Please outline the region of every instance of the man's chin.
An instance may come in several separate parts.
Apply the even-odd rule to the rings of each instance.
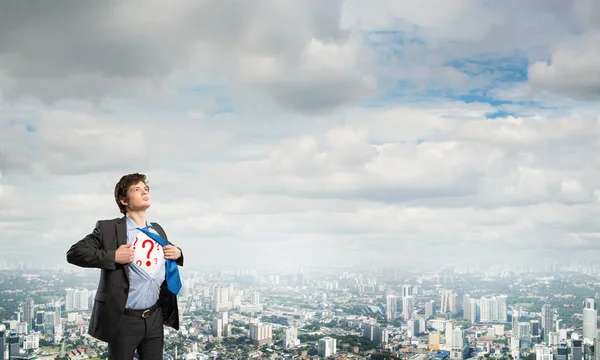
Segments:
[[[148,209],[151,205],[149,202],[145,204],[142,204],[134,209],[137,211],[144,211]]]

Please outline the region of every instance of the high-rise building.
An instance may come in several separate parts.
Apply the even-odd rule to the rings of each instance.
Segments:
[[[496,317],[496,321],[504,323],[506,323],[508,319],[507,312],[508,314],[507,307],[507,296],[505,295],[499,295],[495,297],[495,301],[496,311],[495,310]]]
[[[416,337],[420,332],[419,326],[419,322],[413,319],[411,319],[406,321],[407,332],[406,333],[409,338]]]
[[[494,314],[494,302],[492,298],[482,297],[479,300],[480,313],[480,317],[479,321],[482,322],[490,322],[494,321],[498,314]]]
[[[409,320],[413,318],[413,316],[415,308],[415,298],[412,296],[407,296],[402,299],[403,305],[403,316],[405,320]]]
[[[535,347],[536,360],[553,360],[552,347],[544,345],[537,344]]]
[[[5,360],[5,349],[7,341],[6,340],[6,332],[4,329],[0,331],[0,360]]]
[[[387,328],[377,327],[374,329],[373,336],[373,341],[377,343],[378,344],[387,344],[389,341],[389,331]]]
[[[507,297],[506,295],[499,295],[490,297],[484,296],[478,299],[473,299],[468,294],[464,294],[463,307],[464,312],[463,317],[469,320],[473,323],[478,322],[486,323],[495,322],[499,322],[503,323],[507,321],[507,307],[506,303]]]
[[[252,294],[251,299],[251,304],[255,306],[261,305],[260,304],[260,293],[256,291],[255,290]]]
[[[388,295],[386,298],[386,322],[390,322],[394,321],[397,317],[397,297],[393,295]]]
[[[445,339],[445,344],[446,350],[450,351],[452,347],[452,339],[453,327],[453,323],[449,321],[447,321],[445,327],[445,331],[444,335]]]
[[[459,299],[457,294],[455,293],[451,293],[449,299],[449,312],[454,315],[459,313]]]
[[[476,299],[472,299],[468,294],[465,294],[463,298],[463,317],[473,323],[477,322],[479,319],[480,308]]]
[[[583,356],[583,360],[596,360],[596,355],[595,351],[596,345],[592,343],[593,344],[584,344]]]
[[[23,322],[27,323],[28,329],[33,329],[34,327],[34,314],[35,316],[34,309],[34,302],[33,298],[27,298],[25,301],[23,308],[24,310]]]
[[[449,312],[450,306],[450,297],[452,293],[451,291],[447,290],[441,290],[440,293],[440,313],[443,314]]]
[[[230,294],[231,287],[214,287],[214,300],[213,309],[215,312],[226,311],[230,309],[231,307],[230,297],[231,293]]]
[[[336,338],[326,337],[318,340],[318,355],[322,357],[328,357],[335,354],[337,352],[336,343]]]
[[[72,311],[82,311],[89,310],[89,302],[90,294],[87,289],[79,289],[67,288],[65,297],[65,309],[67,312]]]
[[[363,329],[363,338],[365,338],[371,341],[374,341],[374,331],[376,327],[374,325],[367,323],[363,323],[362,327]]]
[[[261,346],[268,343],[272,343],[272,326],[268,324],[257,323],[259,324],[251,324],[250,329],[250,335],[254,345]]]
[[[225,336],[229,336],[230,334],[229,329],[228,312],[225,311],[218,314],[218,316],[214,319],[213,324],[213,335],[218,338]]]
[[[541,331],[540,330],[540,325],[539,320],[530,320],[530,324],[531,336],[537,338],[541,337],[540,336]]]
[[[402,296],[403,298],[409,296],[413,296],[413,287],[409,284],[404,284],[402,288]]]
[[[37,350],[39,347],[39,341],[40,337],[39,333],[35,333],[33,334],[25,335],[23,341],[23,348],[27,353],[31,350]]]
[[[593,349],[591,349],[591,356],[585,360],[600,360],[600,334],[595,340],[594,338],[593,346],[592,344]]]
[[[542,307],[541,312],[541,327],[543,339],[547,341],[548,335],[552,331],[554,322],[553,320],[554,316],[553,311],[550,305],[545,303]]]
[[[427,317],[435,316],[436,310],[434,300],[430,300],[430,301],[425,302],[424,310],[426,318]]]
[[[597,311],[595,299],[589,298],[585,300],[583,306],[583,339],[588,343],[592,343],[597,336]]]
[[[519,337],[519,315],[518,310],[514,309],[513,311],[512,318],[512,333],[513,337]]]
[[[13,336],[15,335],[8,337],[8,358],[11,359],[14,357],[18,356],[20,353],[20,340],[19,336]]]
[[[468,344],[465,340],[465,336],[463,330],[459,328],[454,328],[452,331],[451,338],[452,336],[450,351],[451,352],[450,357],[452,359],[461,360],[466,359],[469,352],[469,348]]]
[[[582,340],[577,339],[573,339],[572,341],[571,348],[571,353],[569,359],[572,360],[583,360],[583,349]]]
[[[218,317],[214,319],[213,324],[212,332],[214,337],[218,338],[221,338],[223,335],[223,322],[221,318],[219,317]]]
[[[568,352],[568,348],[566,343],[559,343],[557,347],[555,357],[554,355],[554,360],[568,360],[569,353]]]
[[[529,322],[519,322],[518,325],[518,332],[519,339],[528,338],[532,337],[531,336],[531,323]]]
[[[436,350],[436,351],[440,349],[440,341],[441,337],[439,332],[430,332],[428,335],[428,349],[431,350]]]
[[[298,345],[297,333],[297,329],[294,327],[288,327],[285,331],[284,343],[284,347],[287,348],[292,348]]]

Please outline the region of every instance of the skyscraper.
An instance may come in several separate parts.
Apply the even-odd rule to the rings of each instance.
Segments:
[[[386,322],[390,322],[396,319],[397,317],[397,300],[396,296],[392,295],[388,295],[386,298]]]
[[[253,344],[257,346],[261,346],[267,343],[272,343],[272,326],[269,324],[264,324],[261,323],[257,324],[250,324],[250,333]]]
[[[337,350],[336,345],[336,341],[338,341],[334,338],[329,337],[325,337],[318,340],[318,355],[322,357],[328,357],[332,355],[336,354]]]
[[[27,323],[28,329],[28,330],[33,328],[34,324],[34,302],[33,298],[28,298],[25,300],[24,307],[24,312],[23,321]]]
[[[595,299],[589,298],[584,301],[583,314],[583,335],[584,341],[591,343],[596,339],[597,333],[597,311]]]
[[[405,320],[408,320],[413,318],[413,314],[415,309],[415,300],[413,296],[407,296],[403,298],[403,316]]]
[[[65,303],[65,309],[67,312],[81,310],[89,310],[89,299],[90,295],[88,289],[82,289],[66,288]]]
[[[219,286],[214,288],[214,297],[213,310],[216,312],[229,310],[231,307],[230,296],[231,292],[230,291],[230,287]]]
[[[543,339],[547,339],[548,333],[552,332],[553,324],[553,311],[550,305],[545,303],[542,307],[541,312],[541,326]]]
[[[260,294],[256,291],[254,291],[251,296],[251,304],[256,306],[260,305]]]
[[[2,328],[0,331],[0,360],[5,360],[5,349],[4,351],[6,344],[6,333],[4,329]]]
[[[285,332],[284,343],[284,347],[287,348],[291,348],[295,347],[298,343],[297,336],[297,330],[294,326],[286,328]]]
[[[409,284],[404,284],[402,287],[402,296],[403,298],[409,296],[413,296],[413,287]]]

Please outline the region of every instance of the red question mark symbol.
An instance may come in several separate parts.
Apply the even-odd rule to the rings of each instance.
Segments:
[[[155,258],[154,257],[155,263],[156,264],[157,264],[157,260],[159,259]]]
[[[136,260],[136,264],[139,266],[143,265],[142,264],[141,260]]]
[[[150,254],[154,247],[154,241],[147,239],[146,241],[145,239],[142,245],[142,248],[145,248],[145,244],[148,243],[150,243],[150,248],[147,254],[147,258],[149,259]],[[149,260],[146,262],[146,266],[150,266],[151,264],[151,262]]]
[[[136,236],[135,241],[133,245],[134,250],[136,245],[136,244],[138,240],[138,236],[137,238]]]

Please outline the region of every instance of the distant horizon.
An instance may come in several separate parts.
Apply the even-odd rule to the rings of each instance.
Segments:
[[[210,265],[198,266],[194,264],[179,268],[181,273],[212,272],[231,272],[235,274],[239,272],[255,272],[259,275],[275,274],[279,275],[306,274],[321,270],[331,272],[338,271],[340,274],[346,272],[372,273],[377,272],[398,271],[407,276],[418,276],[426,274],[441,275],[483,274],[492,271],[528,272],[541,273],[555,273],[574,272],[574,268],[581,268],[595,267],[594,273],[600,275],[600,261],[576,261],[549,261],[545,264],[516,262],[512,263],[505,262],[493,264],[487,263],[474,263],[455,265],[450,264],[434,267],[394,266],[390,265],[378,266],[367,264],[341,265],[330,266],[326,265],[316,265],[290,268],[262,266],[241,266],[237,267],[229,265]],[[66,263],[56,263],[42,265],[30,260],[17,263],[8,263],[0,261],[0,271],[17,271],[26,270],[37,271],[68,270],[78,272],[99,272],[99,269],[89,268],[82,268]],[[249,276],[247,273],[241,276]]]

